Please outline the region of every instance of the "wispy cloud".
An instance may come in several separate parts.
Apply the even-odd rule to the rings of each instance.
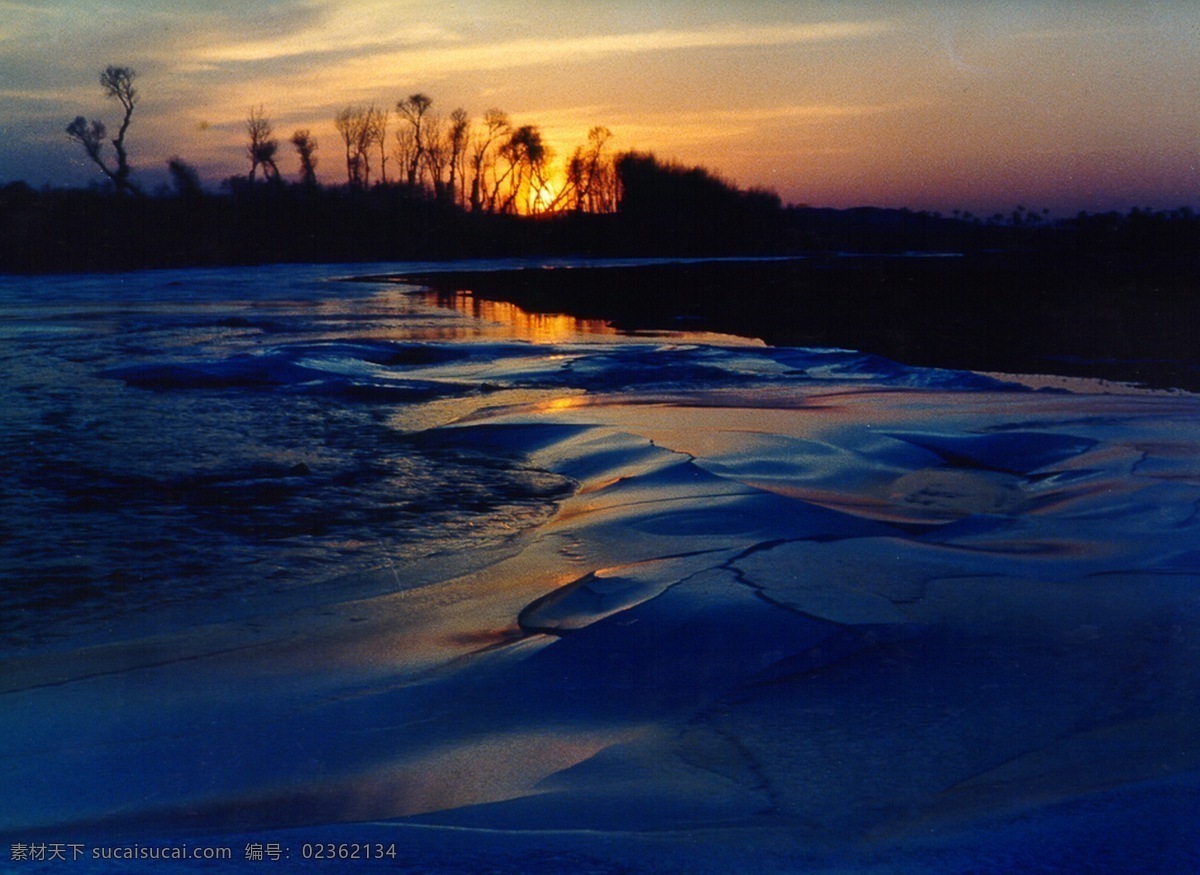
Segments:
[[[524,37],[494,42],[444,43],[440,45],[409,46],[370,53],[354,53],[338,60],[336,78],[347,83],[353,83],[364,93],[394,86],[397,81],[414,80],[428,81],[441,77],[486,74],[541,67],[561,69],[561,76],[587,77],[582,65],[608,59],[675,52],[781,46],[876,37],[893,29],[890,22],[846,22],[779,26],[729,26],[690,30],[669,29],[612,34],[542,38]]]
[[[442,43],[453,44],[461,39],[451,30],[433,23],[408,24],[400,31],[382,36],[377,28],[366,29],[341,20],[331,29],[308,29],[284,35],[270,35],[262,38],[224,40],[201,46],[189,54],[193,61],[208,65],[297,59],[308,62],[318,62],[325,58],[366,52],[370,54],[394,52],[397,45],[425,47]]]
[[[587,60],[616,55],[696,49],[761,47],[878,37],[896,27],[891,21],[837,22],[748,26],[730,25],[701,29],[668,29],[623,33],[544,38],[532,37],[490,42],[466,42],[462,35],[447,27],[426,23],[408,23],[395,32],[362,27],[355,21],[334,20],[334,27],[260,40],[237,41],[198,48],[193,57],[210,63],[254,61],[368,51],[367,56],[358,55],[355,62],[362,67],[401,61],[431,74],[515,68],[525,66]]]
[[[667,145],[684,149],[701,144],[738,140],[773,127],[794,128],[807,126],[827,128],[831,123],[887,114],[907,112],[919,107],[914,101],[878,104],[792,104],[750,108],[714,108],[710,110],[645,114],[624,112],[610,107],[603,115],[596,113],[590,118],[603,117],[608,125],[621,137],[624,145],[639,148],[657,148]],[[568,110],[558,113],[538,114],[553,119],[574,120],[578,129],[586,130],[587,117],[575,119],[577,113]]]
[[[720,25],[705,27],[646,29],[619,33],[525,36],[460,19],[437,24],[421,23],[419,7],[404,15],[368,7],[348,14],[344,5],[330,5],[306,27],[298,27],[270,38],[204,40],[177,60],[182,76],[203,75],[221,81],[222,102],[237,107],[264,102],[297,113],[327,113],[334,103],[377,101],[404,87],[428,87],[437,80],[487,76],[536,68],[544,79],[547,70],[554,70],[553,78],[588,82],[587,64],[641,55],[746,49],[877,38],[898,27],[891,21],[822,22],[798,24]],[[480,31],[497,33],[495,40],[480,40]],[[515,82],[510,76],[495,81]]]

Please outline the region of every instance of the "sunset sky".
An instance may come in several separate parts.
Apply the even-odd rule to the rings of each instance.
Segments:
[[[652,150],[660,157],[707,166],[739,185],[771,187],[788,202],[842,207],[866,204],[987,213],[1020,205],[1054,212],[1200,205],[1200,5],[1192,0],[1149,2],[799,2],[795,0],[607,0],[0,0],[0,181],[79,185],[100,176],[63,129],[78,114],[117,126],[119,106],[101,95],[97,73],[110,62],[136,68],[141,99],[128,139],[132,161],[143,184],[161,179],[167,158],[181,155],[211,184],[247,170],[244,125],[249,110],[262,104],[281,141],[281,171],[293,179],[299,166],[287,139],[295,128],[310,127],[320,143],[318,175],[329,184],[345,180],[345,163],[331,119],[349,103],[387,105],[420,90],[444,113],[462,105],[477,119],[491,106],[507,111],[516,123],[539,125],[561,159],[599,123],[613,130],[612,148]]]

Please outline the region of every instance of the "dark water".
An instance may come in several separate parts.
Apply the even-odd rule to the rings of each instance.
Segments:
[[[424,440],[423,432],[484,407],[523,402],[569,391],[620,391],[831,377],[880,376],[918,382],[978,379],[932,371],[909,371],[878,359],[827,351],[771,350],[730,337],[706,335],[622,335],[601,321],[526,313],[511,305],[382,282],[342,282],[347,276],[429,270],[429,265],[365,265],[357,268],[279,267],[0,280],[0,592],[5,603],[0,630],[5,650],[52,645],[65,635],[105,638],[254,610],[261,600],[301,591],[308,601],[346,598],[344,580],[362,571],[379,570],[396,585],[412,585],[406,563],[448,550],[494,546],[545,517],[570,483],[508,459]],[[436,267],[461,271],[495,266],[461,262]]]
[[[517,330],[485,325],[397,288],[327,281],[322,271],[275,269],[3,281],[0,297],[0,589],[5,607],[0,623],[5,649],[51,644],[63,635],[121,635],[152,613],[158,623],[169,613],[220,616],[273,593],[304,589],[313,598],[322,584],[366,568],[395,568],[469,538],[475,546],[495,542],[543,517],[565,485],[560,479],[507,461],[422,443],[415,432],[468,411],[502,389],[468,380],[405,378],[412,368],[531,353]]]
[[[104,639],[253,610],[263,600],[301,591],[308,601],[346,598],[343,580],[361,571],[380,570],[397,585],[412,585],[407,562],[468,544],[473,551],[496,545],[544,517],[570,484],[505,458],[422,440],[422,432],[485,406],[534,400],[544,392],[773,377],[788,369],[748,348],[730,351],[731,338],[700,337],[701,345],[664,349],[661,337],[624,338],[602,322],[526,314],[510,305],[420,293],[410,286],[342,282],[346,269],[278,267],[0,280],[0,596],[0,636],[7,651],[52,646],[64,636]],[[364,274],[406,266],[363,266]]]

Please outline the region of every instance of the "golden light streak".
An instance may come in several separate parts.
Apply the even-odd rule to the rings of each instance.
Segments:
[[[580,339],[584,335],[614,336],[621,333],[604,320],[583,319],[561,314],[545,314],[528,312],[509,302],[481,299],[466,291],[460,291],[454,297],[429,293],[424,297],[428,303],[454,310],[473,319],[505,326],[504,336],[529,341],[535,344],[558,344]]]
[[[594,59],[606,56],[692,49],[762,47],[877,37],[894,29],[896,24],[886,21],[858,22],[826,22],[790,25],[734,26],[692,30],[659,30],[629,33],[550,38],[524,38],[500,42],[463,44],[451,31],[433,26],[418,26],[418,39],[412,39],[412,30],[405,28],[401,49],[389,49],[396,41],[358,36],[335,40],[325,29],[293,34],[281,39],[252,40],[198,48],[192,59],[209,63],[267,60],[328,52],[331,44],[343,49],[379,47],[344,61],[355,68],[355,79],[372,70],[392,70],[399,66],[421,71],[426,76],[494,70]],[[442,41],[448,44],[425,49],[413,47],[429,41]]]
[[[583,395],[559,397],[540,403],[536,406],[539,411],[550,412],[567,410],[587,405],[588,401]]]

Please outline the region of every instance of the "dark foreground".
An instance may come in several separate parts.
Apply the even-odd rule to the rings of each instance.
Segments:
[[[775,260],[677,263],[614,269],[533,270],[430,274],[416,278],[447,296],[466,289],[481,298],[509,301],[534,312],[565,312],[578,317],[609,320],[619,328],[708,330],[760,338],[771,345],[833,347],[871,352],[911,365],[1017,373],[1093,377],[1163,388],[1200,389],[1200,349],[1194,340],[1200,324],[1197,262],[1193,259],[1104,258],[1061,253],[977,253],[964,255],[838,256]]]

